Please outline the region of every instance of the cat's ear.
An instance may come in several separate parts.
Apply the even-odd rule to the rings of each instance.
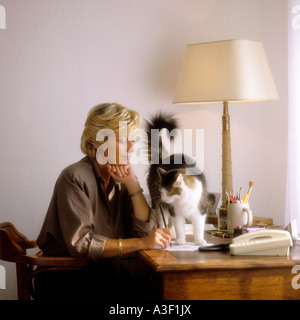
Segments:
[[[183,175],[180,173],[177,178],[175,182],[177,184],[175,185],[181,186],[183,183]]]
[[[160,167],[158,167],[157,170],[157,172],[160,178],[165,175],[166,175],[167,172],[163,169]]]

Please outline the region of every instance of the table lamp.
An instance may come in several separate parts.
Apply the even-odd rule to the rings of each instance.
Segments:
[[[187,45],[182,65],[180,71],[173,103],[178,104],[194,104],[223,103],[222,132],[222,204],[221,208],[226,208],[226,191],[233,192],[231,151],[230,120],[228,108],[228,102],[234,103],[278,100],[278,95],[276,89],[262,43],[258,41],[246,40],[227,40],[214,42]]]

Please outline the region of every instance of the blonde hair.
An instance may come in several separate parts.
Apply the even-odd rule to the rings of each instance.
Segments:
[[[128,132],[139,127],[141,119],[139,113],[133,110],[128,109],[124,106],[118,103],[106,103],[97,105],[90,110],[87,117],[81,139],[81,151],[85,154],[95,159],[97,149],[100,145],[99,141],[96,140],[96,137],[99,130],[104,129],[109,129],[115,132],[119,132],[119,121],[127,121],[127,128]]]

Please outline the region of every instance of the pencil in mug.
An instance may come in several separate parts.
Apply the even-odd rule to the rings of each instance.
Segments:
[[[250,180],[249,183],[249,188],[247,193],[244,198],[243,203],[248,203],[251,191],[252,188],[255,182],[252,180]]]

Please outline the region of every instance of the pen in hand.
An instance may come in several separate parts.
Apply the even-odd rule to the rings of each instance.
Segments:
[[[161,204],[160,206],[160,210],[164,224],[165,228],[168,228],[166,222],[163,212],[163,209]],[[172,247],[171,241],[170,243],[170,247]]]

